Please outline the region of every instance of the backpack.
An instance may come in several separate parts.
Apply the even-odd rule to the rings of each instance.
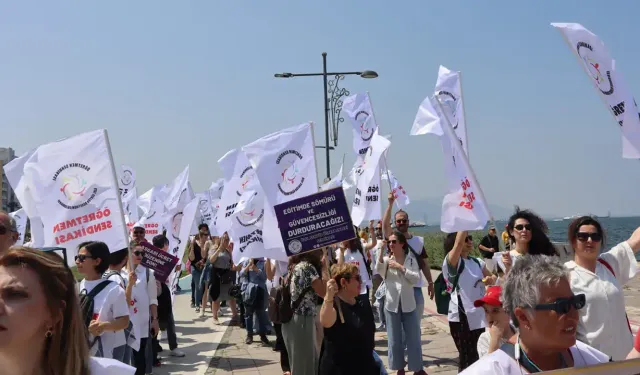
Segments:
[[[94,298],[107,286],[112,283],[110,280],[105,280],[100,283],[93,288],[92,291],[87,293],[86,289],[81,290],[80,295],[79,294],[81,312],[81,316],[87,329],[93,319],[94,311]],[[97,336],[92,343],[90,341],[90,346],[91,348],[97,339]]]
[[[112,276],[116,275],[122,281],[122,285],[125,287],[126,290],[127,283],[123,276],[122,277],[121,273],[117,271],[111,270],[103,275],[103,279],[107,279],[107,280]],[[131,320],[130,321],[127,327],[124,331],[125,338],[125,342],[127,342],[128,343],[130,339],[133,335],[133,324]],[[129,305],[127,302],[127,306]]]
[[[460,260],[462,261],[458,272],[451,282],[452,286],[451,291],[448,291],[446,281],[442,273],[437,277],[434,283],[434,288],[435,300],[437,309],[437,313],[443,315],[448,315],[450,301],[451,299],[451,294],[454,290],[459,289],[458,284],[459,279],[460,275],[464,272],[465,267],[465,263],[461,256]],[[474,257],[468,257],[474,261],[480,266],[480,262]]]
[[[284,283],[276,287],[272,288],[269,298],[268,311],[269,317],[272,323],[281,324],[290,322],[294,315],[294,311],[300,304],[307,293],[312,290],[312,287],[305,288],[300,295],[297,300],[291,303],[291,294],[290,289],[291,281],[290,277],[292,272],[289,272]]]

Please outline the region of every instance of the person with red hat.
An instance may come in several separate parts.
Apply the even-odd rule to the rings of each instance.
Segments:
[[[474,302],[474,307],[484,307],[486,323],[488,328],[485,332],[480,335],[477,345],[478,354],[480,358],[497,350],[506,342],[515,335],[515,328],[511,325],[509,317],[503,308],[500,297],[502,292],[501,286],[492,286],[487,288],[484,296]]]

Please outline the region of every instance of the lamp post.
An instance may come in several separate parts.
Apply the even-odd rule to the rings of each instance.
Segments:
[[[363,78],[370,79],[379,77],[375,71],[367,70],[356,72],[327,72],[327,52],[322,52],[323,62],[323,69],[322,73],[281,73],[273,75],[277,78],[286,78],[316,76],[323,76],[324,92],[325,130],[325,146],[315,146],[318,148],[325,148],[326,152],[326,163],[327,177],[331,179],[330,166],[330,150],[337,146],[338,128],[339,123],[344,121],[340,114],[342,106],[342,102],[341,98],[350,94],[348,90],[339,87],[339,81],[344,79],[346,75],[357,75]],[[329,124],[331,115],[334,137],[334,147],[330,146],[330,129]],[[329,80],[329,76],[333,76],[333,80]]]

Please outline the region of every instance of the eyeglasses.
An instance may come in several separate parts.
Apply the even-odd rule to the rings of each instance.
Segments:
[[[88,255],[80,254],[75,256],[75,261],[81,263],[82,263],[87,259],[96,259],[93,257]]]
[[[408,220],[406,219],[400,219],[396,220],[396,223],[399,224],[403,224],[408,223]]]
[[[376,227],[375,230],[378,231],[382,231],[382,228],[380,227]]]
[[[137,256],[143,256],[144,252],[145,251],[141,251],[137,250],[139,251],[134,251],[133,254]]]
[[[521,230],[525,229],[529,231],[531,230],[531,225],[529,224],[517,224],[519,225],[515,225],[514,228],[519,231],[523,231]]]
[[[589,237],[594,242],[600,242],[602,239],[602,235],[599,233],[595,232],[591,233],[587,232],[578,232],[577,234],[576,232],[576,237],[579,241],[584,242],[588,241]]]
[[[581,309],[585,306],[586,302],[586,298],[584,294],[579,294],[573,296],[569,298],[558,298],[555,302],[546,304],[539,304],[534,307],[534,310],[551,310],[556,312],[557,314],[562,315],[567,314],[573,306],[577,310]]]
[[[470,235],[469,235],[466,237],[466,241],[473,241],[473,237]]]
[[[145,231],[134,231],[133,234],[136,235],[144,235],[145,233]]]

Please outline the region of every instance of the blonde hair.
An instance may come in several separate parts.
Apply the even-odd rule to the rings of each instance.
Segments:
[[[45,343],[42,357],[40,361],[45,375],[85,375],[89,373],[89,352],[86,327],[84,325],[81,315],[78,296],[76,292],[76,282],[74,276],[61,257],[54,253],[45,252],[25,247],[13,247],[0,258],[0,266],[9,267],[27,267],[37,274],[45,296],[47,309],[55,321],[50,339],[43,336]],[[32,322],[36,324],[41,322]]]
[[[343,279],[350,280],[354,275],[359,274],[359,270],[358,266],[352,263],[343,263],[341,264],[334,264],[331,268],[331,277],[335,280],[337,284],[339,289],[341,289],[341,285],[340,281]]]
[[[368,232],[365,230],[360,230],[359,237],[364,240],[367,241],[368,241]]]

